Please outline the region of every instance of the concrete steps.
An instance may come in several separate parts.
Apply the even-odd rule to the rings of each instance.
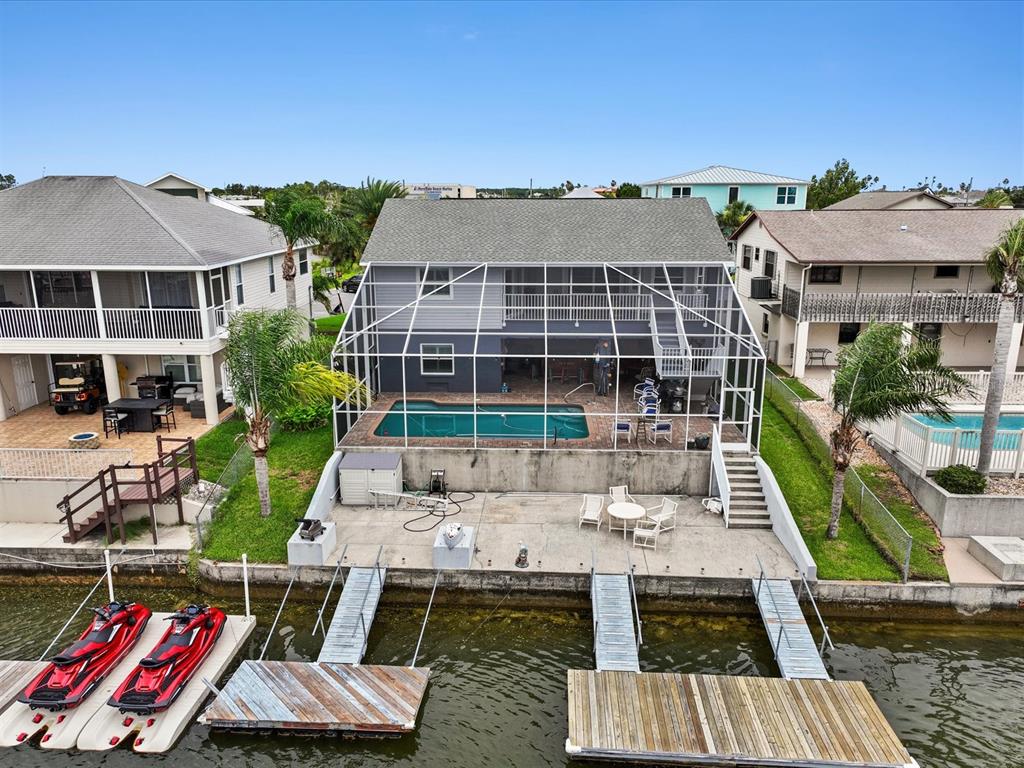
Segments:
[[[750,455],[738,453],[726,453],[724,457],[726,470],[730,488],[729,521],[728,526],[732,528],[751,529],[771,529],[772,525],[765,498],[754,460]]]

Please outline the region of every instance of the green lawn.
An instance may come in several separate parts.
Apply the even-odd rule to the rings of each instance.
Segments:
[[[335,335],[339,332],[347,316],[346,312],[318,318],[314,320],[318,332]]]
[[[203,556],[214,560],[236,562],[246,552],[250,561],[268,563],[287,562],[286,542],[296,528],[295,519],[304,515],[325,463],[333,451],[332,429],[328,426],[317,430],[299,433],[279,432],[273,436],[268,456],[272,513],[267,519],[260,516],[255,476],[251,470],[235,484],[218,508],[214,521],[210,524]]]
[[[769,400],[765,398],[760,448],[761,455],[771,468],[818,568],[819,579],[898,581],[898,574],[879,552],[858,523],[845,510],[841,519],[839,538],[829,541],[825,537],[829,516],[831,489],[831,480],[789,423]]]
[[[801,399],[805,401],[817,401],[822,399],[816,393],[797,379],[792,377],[781,368],[773,363],[768,363],[768,369],[781,380]]]
[[[196,451],[200,477],[205,480],[215,482],[242,441],[236,438],[245,431],[245,422],[241,418],[233,417],[218,425],[208,432],[196,439]]]

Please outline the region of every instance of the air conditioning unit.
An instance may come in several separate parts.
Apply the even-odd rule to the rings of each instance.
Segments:
[[[752,299],[768,299],[772,298],[772,278],[765,276],[751,277],[750,288],[750,294]]]

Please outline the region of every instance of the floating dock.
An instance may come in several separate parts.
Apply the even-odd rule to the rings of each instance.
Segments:
[[[790,581],[786,579],[754,578],[751,583],[762,620],[769,637],[779,670],[785,679],[808,679],[829,680],[830,678]]]
[[[384,585],[386,568],[379,566],[350,568],[337,606],[325,636],[325,640],[317,661],[342,664],[359,664],[365,654],[369,634]]]
[[[821,680],[784,680],[774,678],[568,670],[568,734],[565,751],[571,758],[666,765],[711,766],[770,766],[856,768],[912,768],[916,765],[861,682]]]
[[[171,613],[153,613],[137,643],[79,706],[60,712],[31,708],[26,704],[14,702],[0,715],[0,746],[12,747],[27,742],[41,732],[40,747],[47,749],[110,749],[122,741],[128,734],[143,729],[137,751],[164,751],[170,747],[194,716],[207,692],[202,679],[217,680],[238,652],[255,624],[255,617],[229,616],[224,632],[214,649],[197,671],[177,701],[167,710],[147,718],[120,714],[117,709],[107,706],[108,699],[144,655],[158,643],[167,627],[163,620]],[[119,723],[120,729],[110,728],[111,723]]]
[[[600,671],[613,670],[639,672],[638,645],[633,618],[633,607],[628,575],[624,574],[593,574],[591,594],[594,622],[594,647],[596,667]]]
[[[9,705],[13,703],[31,680],[46,666],[46,662],[40,661],[28,661],[0,660],[0,712],[4,711]]]
[[[274,729],[297,733],[308,733],[364,735],[399,735],[413,731],[429,677],[429,669],[408,667],[269,661],[244,661],[199,720],[213,728],[241,731]]]

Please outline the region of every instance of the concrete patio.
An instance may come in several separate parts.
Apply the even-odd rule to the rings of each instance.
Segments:
[[[593,565],[602,572],[624,572],[628,554],[638,575],[729,577],[750,577],[758,574],[757,556],[772,577],[796,577],[798,568],[771,530],[726,529],[721,517],[704,512],[697,497],[670,497],[680,502],[675,530],[660,535],[657,550],[633,548],[631,535],[624,541],[622,532],[588,526],[578,529],[579,495],[569,494],[481,494],[462,504],[462,511],[445,522],[459,522],[477,529],[473,570],[512,570],[521,541],[529,547],[529,572],[588,573]],[[397,568],[432,568],[432,547],[437,529],[410,532],[402,526],[425,511],[407,506],[396,509],[335,505],[332,517],[338,529],[338,547],[328,562],[335,564],[346,544],[344,565],[372,566],[382,544],[381,563]],[[662,496],[638,496],[637,502],[649,508],[661,503]],[[423,529],[439,522],[438,516],[409,523],[412,528]],[[466,494],[453,494],[457,500]]]

